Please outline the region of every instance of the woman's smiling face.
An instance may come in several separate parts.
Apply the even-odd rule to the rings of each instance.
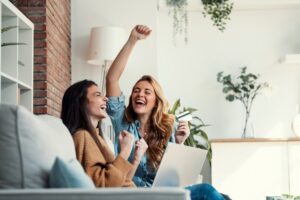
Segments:
[[[96,85],[92,85],[92,86],[88,88],[87,95],[87,107],[88,113],[90,116],[91,117],[99,120],[107,117],[106,108],[107,104],[106,106],[108,100],[107,97],[103,96],[100,91],[98,87]]]
[[[132,105],[134,112],[138,115],[151,115],[153,109],[156,105],[156,95],[154,89],[151,84],[147,81],[139,81],[134,87],[131,96]]]

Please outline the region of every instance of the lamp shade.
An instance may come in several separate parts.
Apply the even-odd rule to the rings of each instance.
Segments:
[[[91,30],[89,42],[88,53],[87,61],[89,64],[96,65],[100,65],[105,61],[112,61],[120,50],[124,41],[124,31],[122,28],[116,27],[93,27]]]

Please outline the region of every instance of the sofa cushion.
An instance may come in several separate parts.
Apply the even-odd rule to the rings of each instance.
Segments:
[[[70,159],[72,160],[66,162],[62,159],[58,157],[57,157],[51,170],[49,177],[49,187],[54,188],[95,188],[94,184],[90,178],[84,171],[81,165],[78,161],[77,159]]]
[[[0,182],[0,188],[36,188],[47,187],[49,173],[54,161],[55,157],[58,156],[66,160],[76,158],[74,144],[71,136],[67,129],[63,124],[60,119],[49,116],[43,116],[39,117],[34,115],[25,108],[21,106],[9,105],[1,104],[0,107]]]

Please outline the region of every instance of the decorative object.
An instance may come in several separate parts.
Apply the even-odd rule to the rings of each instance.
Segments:
[[[1,43],[1,47],[3,47],[13,45],[26,45],[26,43],[18,42],[3,42],[5,43]],[[17,26],[7,26],[9,27],[5,27],[1,28],[1,34],[2,34],[12,29],[17,28],[19,27]]]
[[[203,7],[204,11],[202,12],[204,17],[208,16],[208,14],[213,22],[213,25],[217,27],[222,33],[225,29],[226,24],[230,19],[230,15],[233,8],[233,3],[228,0],[200,0],[203,5]],[[188,11],[187,13],[188,0],[166,0],[166,4],[169,9],[169,15],[172,15],[173,21],[173,38],[175,45],[176,43],[176,36],[184,34],[184,40],[187,45],[188,41],[187,33],[188,25]]]
[[[5,43],[1,43],[1,47],[9,46],[14,45],[26,45],[26,43],[18,42],[3,42]],[[11,26],[7,27],[1,28],[1,34],[3,34],[3,33],[15,28],[18,28],[18,26]],[[19,60],[18,62],[19,66],[23,66],[24,68],[25,64],[21,61]]]
[[[187,4],[188,6],[187,0],[166,0],[166,3],[169,8],[169,15],[172,15],[173,19],[173,35],[174,43],[176,43],[176,36],[179,34],[184,34],[184,40],[187,45],[188,40],[187,35],[188,20],[187,11]]]
[[[124,36],[124,31],[122,28],[116,27],[93,27],[91,30],[89,42],[87,63],[98,66],[102,65],[102,69],[101,84],[102,92],[105,92],[105,81],[106,73],[108,69],[110,62],[115,58],[117,54],[120,50],[124,41],[123,42]]]
[[[229,19],[230,21],[230,17],[229,17],[233,8],[233,3],[228,0],[201,0],[203,5],[204,11],[202,12],[205,18],[208,14],[213,22],[213,25],[216,26],[219,30],[223,32],[225,29],[226,24]]]
[[[208,150],[207,157],[208,160],[211,165],[212,154],[211,145],[208,136],[204,130],[202,129],[205,127],[210,125],[204,123],[201,118],[197,116],[193,116],[193,120],[189,121],[190,135],[186,140],[184,144],[188,146],[190,146]],[[176,100],[172,107],[169,111],[169,114],[173,114],[174,116],[184,112],[188,111],[191,113],[198,111],[194,108],[188,107],[181,107],[180,99],[179,99],[177,100]]]
[[[223,84],[223,93],[227,96],[225,97],[229,102],[233,102],[235,100],[239,100],[243,105],[245,109],[245,122],[243,131],[242,138],[245,138],[246,136],[247,129],[247,125],[251,110],[253,103],[254,100],[263,88],[269,87],[268,83],[265,82],[263,83],[258,82],[259,74],[247,73],[247,67],[243,67],[242,66],[240,75],[234,79],[230,74],[228,75],[224,75],[224,72],[219,72],[217,75],[217,80],[218,82]]]

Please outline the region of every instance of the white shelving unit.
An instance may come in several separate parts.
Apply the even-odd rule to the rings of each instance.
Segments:
[[[0,70],[0,103],[19,104],[24,106],[31,111],[33,110],[33,32],[34,26],[32,22],[11,3],[7,0],[0,0],[0,14],[1,18],[0,23],[1,30],[7,27],[15,27],[5,32],[1,33],[0,40],[1,44],[13,42],[26,43],[23,45],[17,45],[1,46],[0,53],[0,63],[1,61]]]

